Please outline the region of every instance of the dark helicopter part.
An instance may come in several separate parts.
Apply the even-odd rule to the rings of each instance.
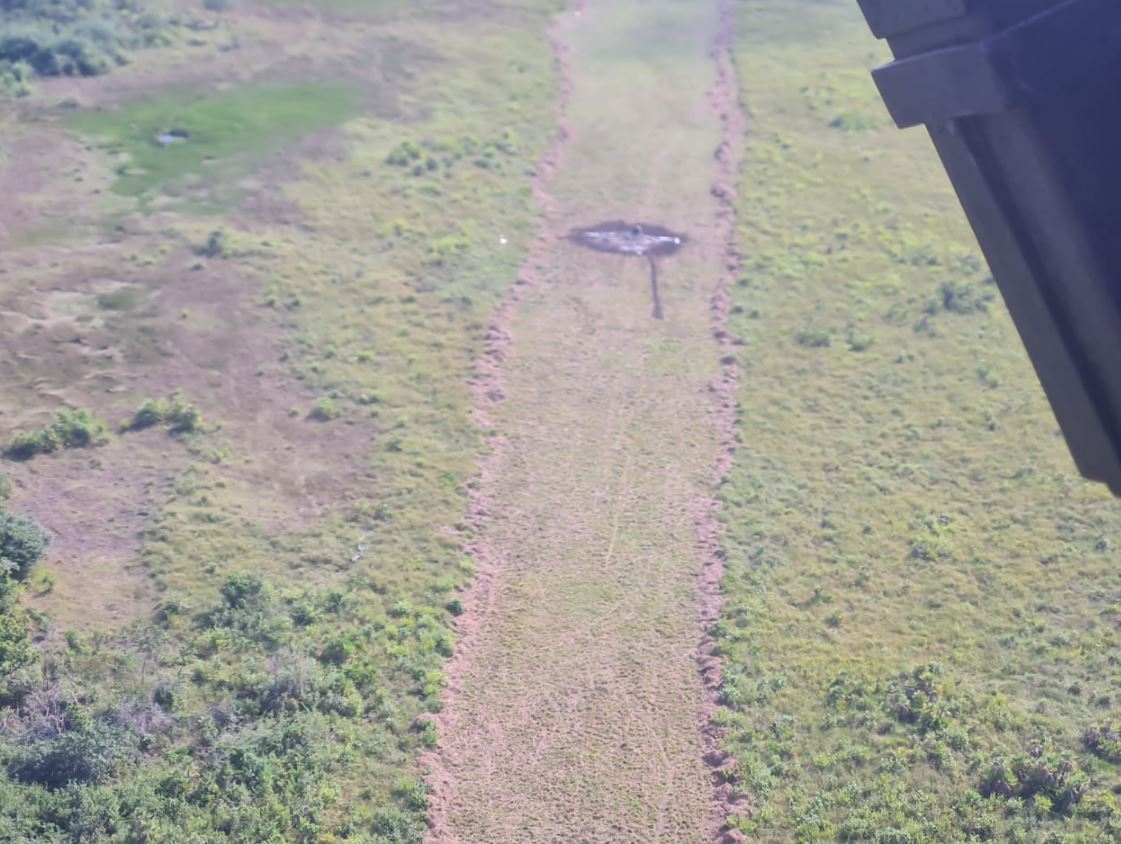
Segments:
[[[902,128],[925,123],[971,223],[1082,474],[1121,495],[1121,2],[1117,0],[858,0],[874,34],[888,41],[896,60],[872,73],[893,120]]]

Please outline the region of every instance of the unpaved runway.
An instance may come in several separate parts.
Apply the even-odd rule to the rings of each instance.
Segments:
[[[711,94],[718,77],[713,52],[721,26],[716,0],[591,0],[579,13],[566,15],[557,31],[570,72],[569,136],[545,187],[551,197],[548,218],[512,307],[501,310],[492,351],[502,359],[480,390],[481,412],[499,433],[480,482],[475,513],[483,528],[475,556],[480,569],[440,724],[440,748],[433,758],[433,842],[691,842],[713,840],[719,823],[711,771],[704,762],[707,697],[698,659],[705,600],[705,540],[715,468],[723,460],[720,400],[721,357],[728,353],[714,337],[714,299],[728,272],[726,207],[712,188],[723,176],[715,156],[724,128]],[[653,319],[647,260],[586,251],[563,239],[570,228],[616,219],[661,224],[689,236],[686,249],[658,263],[663,320]]]

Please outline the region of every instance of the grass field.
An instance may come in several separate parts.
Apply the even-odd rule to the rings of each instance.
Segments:
[[[106,113],[78,113],[68,124],[76,132],[98,138],[110,156],[120,161],[113,190],[132,197],[156,189],[165,192],[179,180],[204,175],[228,179],[259,165],[263,157],[281,150],[300,137],[317,129],[333,126],[360,112],[359,91],[336,83],[285,85],[244,85],[211,97],[163,92],[154,100],[137,102]]]
[[[739,199],[745,266],[735,293],[735,333],[744,340],[737,463],[724,488],[727,605],[718,633],[728,664],[723,695],[727,743],[738,759],[737,786],[751,798],[752,814],[739,824],[755,841],[1115,841],[1121,832],[1116,793],[1121,784],[1109,726],[1118,713],[1116,604],[1121,586],[1115,546],[1121,513],[1106,492],[1079,479],[1029,363],[924,133],[899,133],[888,122],[866,70],[887,56],[870,37],[854,2],[738,2],[736,59],[751,132]]]
[[[0,0],[0,24],[35,37],[0,42],[0,693],[0,842],[374,844],[432,841],[698,841],[714,836],[722,806],[742,809],[729,823],[755,842],[1104,842],[1121,840],[1118,505],[1078,477],[1034,374],[927,138],[891,127],[867,71],[886,57],[851,0],[735,0],[733,61],[749,129],[736,206],[741,257],[724,341],[720,287],[729,272],[721,143],[718,4],[678,0],[503,0],[128,0]],[[663,224],[688,236],[684,249],[658,264],[664,319],[654,319],[645,261],[578,250],[564,234],[611,218]],[[720,568],[706,544],[722,447],[721,388],[737,369],[736,463],[720,486],[724,607],[712,633],[724,662],[720,689],[705,689],[704,572]],[[705,721],[719,693],[715,719],[734,764],[724,768]],[[714,770],[743,800],[711,786]]]
[[[417,777],[415,754],[437,738],[420,713],[438,710],[460,587],[472,575],[458,536],[483,439],[471,418],[467,383],[489,312],[516,275],[536,220],[527,184],[554,123],[555,78],[544,34],[553,3],[482,3],[447,20],[447,8],[380,7],[373,17],[326,5],[322,15],[294,5],[275,21],[266,7],[217,22],[255,62],[262,59],[255,37],[275,38],[297,15],[317,32],[296,83],[284,50],[276,51],[277,70],[217,86],[220,77],[244,78],[237,49],[219,54],[203,86],[191,58],[147,50],[128,68],[125,103],[101,78],[80,85],[82,108],[65,110],[34,99],[9,124],[9,143],[53,144],[85,159],[82,178],[45,163],[36,197],[53,190],[84,191],[65,229],[36,217],[4,256],[0,302],[10,366],[0,367],[4,394],[3,437],[44,429],[58,406],[82,407],[109,423],[107,445],[66,449],[3,465],[13,512],[34,514],[55,537],[22,590],[38,659],[5,677],[0,836],[4,841],[415,841],[422,835],[428,793]],[[199,408],[201,422],[179,432],[156,400],[176,391]],[[164,146],[155,137],[165,131],[181,137]],[[139,84],[150,57],[153,84]]]

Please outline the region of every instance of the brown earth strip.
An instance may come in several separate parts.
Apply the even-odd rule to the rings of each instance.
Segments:
[[[720,827],[729,813],[744,811],[712,781],[726,763],[711,722],[721,665],[701,632],[718,617],[721,570],[713,486],[731,466],[736,352],[725,328],[729,284],[738,267],[731,199],[743,126],[728,56],[730,18],[727,4],[708,10],[684,9],[681,4],[604,0],[562,18],[567,108],[576,131],[563,128],[542,172],[549,177],[546,224],[518,283],[496,314],[477,385],[478,418],[495,435],[474,493],[472,552],[479,574],[468,595],[444,711],[438,717],[442,746],[421,763],[430,769],[432,842],[577,841],[624,842],[738,840]],[[650,320],[641,263],[567,249],[559,231],[614,212],[627,219],[657,219],[691,235],[689,247],[663,267],[667,320]],[[566,139],[565,160],[558,168],[558,150]],[[710,152],[717,146],[715,185]]]
[[[727,329],[731,308],[730,288],[742,267],[736,227],[736,186],[739,178],[748,126],[742,106],[731,52],[734,41],[734,19],[731,0],[719,0],[720,28],[711,53],[717,68],[717,80],[709,95],[712,106],[720,118],[724,134],[716,153],[717,173],[711,192],[718,201],[718,220],[724,242],[724,267],[712,299],[713,333],[721,352],[720,373],[710,386],[714,401],[714,424],[721,436],[721,448],[712,474],[715,487],[724,483],[736,457],[737,438],[735,419],[740,372],[737,343]],[[698,502],[697,536],[705,564],[697,583],[702,599],[701,623],[705,634],[697,655],[706,689],[706,761],[713,767],[717,786],[715,811],[722,826],[720,842],[728,844],[745,840],[741,833],[725,824],[731,816],[751,813],[743,797],[736,794],[725,773],[735,768],[735,761],[723,749],[723,731],[714,723],[723,677],[723,660],[715,653],[716,643],[707,633],[720,618],[723,602],[721,586],[725,570],[719,541],[723,527],[718,515],[720,504],[708,496]]]

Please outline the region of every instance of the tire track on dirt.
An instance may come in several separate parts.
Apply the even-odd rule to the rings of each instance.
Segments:
[[[729,761],[710,722],[722,674],[706,629],[719,617],[721,566],[713,482],[728,472],[734,447],[735,350],[726,330],[728,287],[738,267],[731,186],[738,168],[742,120],[729,59],[730,3],[722,0],[701,11],[675,0],[601,0],[563,15],[550,36],[560,67],[565,115],[533,188],[547,216],[521,277],[494,315],[475,386],[478,422],[495,434],[472,495],[470,551],[479,569],[459,624],[460,644],[451,664],[438,750],[422,759],[431,788],[431,842],[621,842],[739,840],[721,825],[738,808],[712,780]],[[562,242],[566,228],[596,221],[594,216],[662,221],[690,235],[690,248],[661,267],[666,319],[651,319],[646,263],[578,252]]]

